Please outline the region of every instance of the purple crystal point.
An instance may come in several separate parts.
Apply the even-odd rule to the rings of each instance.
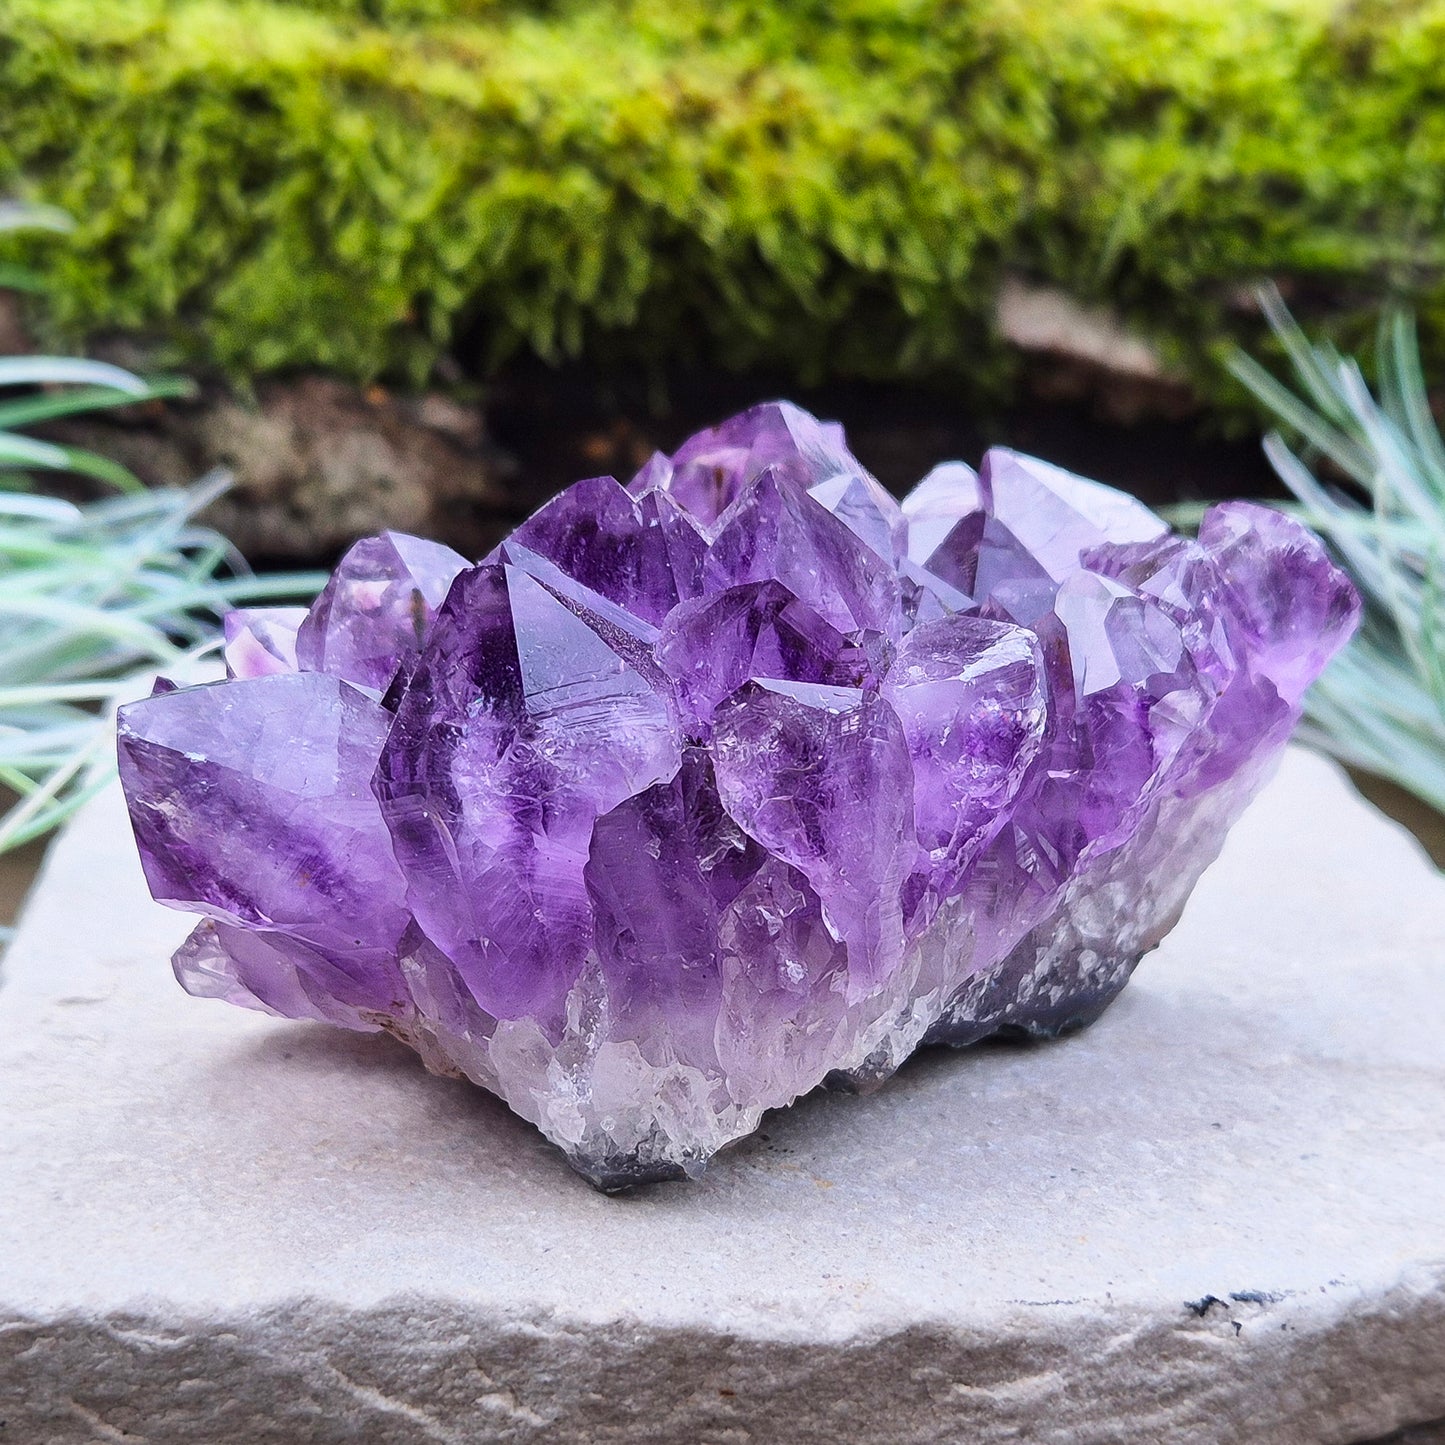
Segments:
[[[596,817],[676,772],[681,750],[668,700],[606,639],[537,579],[515,567],[487,566],[471,570],[457,582],[401,699],[375,782],[407,883],[407,898],[423,931],[453,962],[480,1006],[502,1018],[556,1009],[582,966],[592,937],[583,874]]]
[[[902,949],[900,889],[918,844],[906,822],[913,810],[913,774],[902,726],[895,711],[874,692],[816,684],[768,681],[747,683],[717,712],[713,745],[719,791],[725,808],[746,832],[772,854],[797,869],[813,885],[835,934],[849,945],[854,977],[870,984],[899,962]]]
[[[912,621],[923,621],[970,609],[977,576],[978,554],[985,521],[985,497],[978,475],[963,463],[946,463],[932,470],[904,500],[902,508],[907,524],[907,556],[899,567],[907,611]]]
[[[914,832],[928,858],[929,882],[937,894],[946,895],[1006,814],[1041,746],[1046,718],[1046,700],[1037,638],[1025,629],[970,616],[955,616],[917,626],[904,640],[883,688],[883,696],[901,721],[914,773]]]
[[[1010,548],[1047,572],[1056,581],[1062,581],[1078,570],[1081,551],[1100,542],[1133,543],[1153,540],[1167,534],[1167,525],[1136,499],[1037,459],[1003,448],[992,448],[985,456],[979,476],[992,526],[985,547]]]
[[[655,489],[666,489],[671,481],[673,474],[672,460],[662,452],[654,452],[647,462],[638,471],[627,485],[627,492],[636,497],[640,497]]]
[[[839,1032],[846,1027],[849,1012],[850,950],[824,915],[818,896],[800,870],[764,853],[764,861],[718,920],[722,995],[713,1042],[730,1097],[756,1114],[810,1090],[840,1062]]]
[[[722,997],[720,920],[767,856],[722,808],[707,754],[691,748],[674,776],[626,799],[598,819],[593,829],[585,880],[595,922],[595,947],[616,1008],[628,1021],[629,1034],[655,1064],[676,1051],[686,1031],[685,1055],[695,1059],[715,1058],[712,1038]]]
[[[658,628],[574,579],[547,559],[509,538],[491,553],[484,564],[508,566],[535,579],[565,607],[615,643],[647,669],[652,666],[651,650],[658,636]]]
[[[896,636],[900,628],[900,585],[895,571],[850,530],[785,475],[771,469],[760,475],[721,518],[704,567],[705,587],[709,592],[748,582],[776,580],[807,601],[831,625],[842,633],[867,629]]]
[[[831,626],[778,581],[749,582],[678,606],[665,622],[657,646],[657,660],[674,681],[682,707],[700,728],[709,728],[717,706],[747,680],[766,679],[820,683],[836,686],[861,686],[868,679],[871,660],[867,647]]]
[[[1164,612],[1120,584],[1088,572],[1078,572],[1060,587],[1053,608],[1068,654],[1068,675],[1053,692],[1054,707],[1072,720],[1068,743],[1055,749],[1055,772],[1061,784],[1073,790],[1083,846],[1096,848],[1124,841],[1118,830],[1134,822],[1181,747],[1212,706],[1216,691],[1198,674],[1177,626]],[[1065,817],[1070,809],[1056,808]]]
[[[296,653],[302,670],[325,672],[376,691],[386,690],[400,666],[418,653],[428,629],[454,578],[469,564],[450,548],[401,533],[390,532],[357,542],[344,557],[297,632]]]
[[[307,615],[307,609],[296,607],[272,607],[232,610],[224,619],[224,654],[228,675],[235,680],[298,671],[296,633]]]
[[[699,594],[706,544],[696,524],[669,494],[654,491],[636,500],[610,476],[580,481],[552,500],[515,532],[507,545],[518,544],[548,559],[573,579],[648,622],[658,625],[680,601]]]
[[[1317,540],[1287,516],[1239,503],[1212,509],[1195,539],[1176,536],[1134,499],[1013,451],[990,451],[980,471],[946,462],[897,505],[849,452],[840,430],[782,402],[755,408],[651,460],[626,488],[597,477],[568,488],[475,567],[436,545],[392,534],[356,544],[311,610],[250,609],[226,619],[227,683],[157,692],[120,715],[120,766],[149,883],[158,899],[204,916],[174,961],[189,992],[295,1017],[387,1030],[414,1046],[430,1068],[492,1088],[603,1188],[696,1174],[717,1150],[817,1084],[873,1087],[923,1042],[962,1044],[1005,1031],[1052,1035],[1096,1018],[1166,931],[1297,721],[1302,693],[1356,626],[1359,599]]]
[[[846,448],[840,427],[821,422],[787,401],[762,404],[686,441],[670,459],[654,456],[634,480],[630,489],[636,493],[652,487],[666,490],[706,527],[710,527],[758,476],[771,468],[805,490],[845,474],[872,480]],[[891,500],[879,487],[875,504],[881,507]]]
[[[971,551],[955,535],[940,549],[961,576],[972,557],[971,593],[982,603],[992,602],[995,612],[1025,625],[1033,625],[1048,611],[1056,587],[1079,569],[1081,552],[1106,541],[1143,543],[1167,534],[1164,522],[1133,498],[1036,459],[999,447],[987,452],[978,478],[986,506],[977,521],[977,540],[968,535]],[[939,562],[930,558],[929,569],[940,570]]]
[[[904,499],[901,506],[907,525],[907,555],[915,564],[925,565],[964,517],[984,512],[985,498],[978,474],[962,462],[948,462],[934,468]]]
[[[1202,520],[1198,540],[1218,574],[1228,627],[1256,673],[1268,679],[1291,708],[1298,704],[1304,691],[1359,625],[1360,600],[1352,584],[1331,562],[1319,539],[1280,512],[1247,503],[1227,503],[1211,509]]]
[[[844,524],[869,547],[892,566],[897,566],[907,552],[908,522],[899,505],[875,479],[861,469],[853,472],[843,472],[809,488],[809,495]]]

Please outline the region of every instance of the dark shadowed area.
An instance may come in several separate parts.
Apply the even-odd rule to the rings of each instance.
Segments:
[[[786,396],[813,413],[843,423],[852,451],[897,495],[906,491],[939,461],[959,459],[975,464],[989,445],[1007,445],[1132,492],[1155,507],[1181,501],[1284,495],[1255,438],[1225,439],[1194,415],[1142,415],[1125,421],[1109,417],[1099,395],[1056,399],[1037,395],[985,410],[946,389],[914,385],[855,382],[802,388],[781,374],[697,372],[668,376],[665,399],[652,394],[644,375],[602,374],[580,366],[556,370],[536,364],[513,367],[494,384],[486,409],[491,438],[517,465],[510,485],[518,520],[574,479],[601,473],[629,476],[655,449],[672,450],[689,435],[758,402]]]

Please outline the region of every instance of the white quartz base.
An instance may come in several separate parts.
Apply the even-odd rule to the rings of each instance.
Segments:
[[[328,1445],[332,1442],[637,1441],[722,1445],[936,1442],[1355,1442],[1445,1415],[1445,884],[1403,832],[1359,801],[1331,765],[1294,750],[1201,885],[1180,927],[1095,1028],[1058,1043],[927,1053],[873,1097],[814,1096],[716,1160],[706,1179],[610,1200],[594,1193],[533,1130],[471,1086],[427,1076],[401,1045],[190,1000],[173,984],[166,959],[189,925],[147,899],[117,795],[104,795],[58,844],[3,969],[0,991],[0,1421],[2,1445],[132,1440],[153,1445]]]

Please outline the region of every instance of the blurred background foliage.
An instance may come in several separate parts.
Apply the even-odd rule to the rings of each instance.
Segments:
[[[1241,397],[1220,363],[1231,339],[1258,325],[1250,286],[1262,274],[1286,284],[1294,307],[1347,339],[1365,336],[1382,296],[1411,297],[1429,357],[1445,335],[1445,0],[1072,0],[1067,6],[1022,0],[148,0],[0,0],[0,185],[63,208],[77,223],[67,246],[11,245],[48,279],[47,340],[72,340],[116,328],[164,339],[164,360],[215,364],[245,379],[293,367],[420,384],[448,357],[480,375],[515,353],[665,367],[677,360],[777,368],[805,383],[829,377],[949,379],[965,394],[996,387],[1008,368],[993,327],[996,296],[1010,271],[1112,305],[1207,395]]]

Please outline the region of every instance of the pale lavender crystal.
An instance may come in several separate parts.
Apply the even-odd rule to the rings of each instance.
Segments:
[[[1002,822],[1040,750],[1048,713],[1038,638],[1025,629],[961,614],[919,624],[906,636],[882,688],[882,696],[900,720],[910,756],[914,783],[914,832],[925,859],[919,859],[921,880],[927,885],[916,901],[946,899]]]
[[[881,634],[868,631],[846,633],[838,631],[778,581],[744,583],[680,605],[667,617],[656,642],[656,660],[672,679],[680,710],[700,733],[709,731],[718,706],[750,679],[775,679],[850,687],[875,686],[887,668],[892,649]]]
[[[713,753],[723,807],[749,837],[804,876],[814,891],[831,932],[848,947],[850,991],[866,992],[897,971],[903,958],[901,885],[917,853],[910,823],[913,807],[913,777],[906,738],[898,715],[875,691],[778,680],[745,682],[716,712]]]
[[[900,628],[900,585],[895,571],[841,521],[827,512],[781,469],[769,468],[755,478],[721,516],[704,565],[704,588],[709,592],[748,582],[776,580],[807,600],[824,619],[843,632],[870,630],[897,635]]]
[[[977,473],[964,463],[955,461],[941,464],[928,473],[905,497],[900,508],[906,521],[907,557],[923,568],[960,521],[973,514],[982,512],[985,504],[983,488]]]
[[[568,488],[475,567],[443,547],[393,533],[356,544],[311,610],[255,609],[226,621],[227,683],[157,693],[121,714],[120,765],[148,879],[158,899],[205,916],[174,962],[191,993],[355,1029],[385,1029],[415,1047],[430,1067],[494,1089],[603,1188],[699,1172],[713,1153],[813,1086],[871,1088],[924,1042],[962,1044],[997,1033],[1055,1034],[1095,1018],[1165,932],[1297,721],[1302,693],[1356,626],[1359,599],[1315,538],[1283,514],[1236,502],[1209,511],[1195,540],[1177,536],[1136,500],[1023,455],[994,449],[978,471],[945,462],[898,505],[848,452],[840,429],[781,402],[755,408],[650,461],[628,486],[597,477]]]
[[[896,566],[907,554],[908,523],[899,505],[878,481],[860,469],[838,474],[809,488],[809,496],[836,517],[869,547],[892,566]]]
[[[843,475],[873,480],[847,450],[842,430],[835,424],[822,422],[788,402],[761,404],[689,439],[670,459],[656,454],[634,479],[629,489],[640,495],[649,490],[666,490],[708,530],[755,478],[771,468],[805,491]],[[878,487],[882,503],[891,499]]]
[[[298,607],[270,607],[232,610],[224,620],[224,655],[228,676],[235,679],[257,677],[298,671],[296,633],[307,615],[307,609]]]
[[[296,657],[302,670],[325,672],[377,691],[386,690],[400,667],[420,652],[430,624],[454,579],[469,563],[449,547],[390,531],[358,542],[347,552],[296,633]]]

